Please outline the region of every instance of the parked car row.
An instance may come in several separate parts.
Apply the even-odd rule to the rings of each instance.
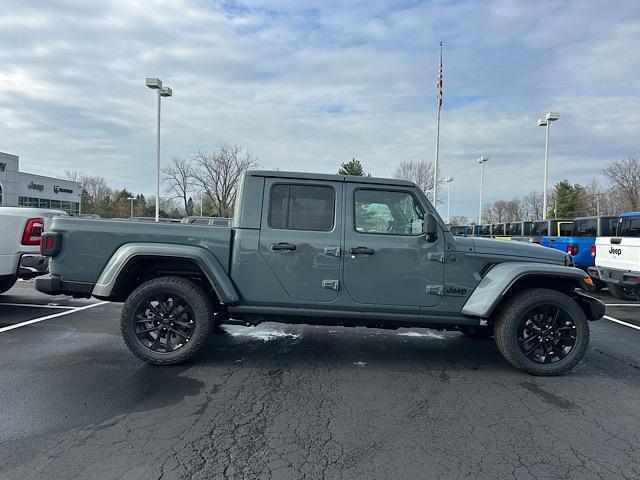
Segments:
[[[481,236],[538,243],[542,246],[559,250],[571,255],[575,266],[589,273],[593,277],[596,290],[606,286],[613,296],[626,300],[640,299],[640,212],[628,212],[615,216],[599,216],[581,217],[573,219],[558,219],[501,223],[488,225],[450,226],[451,231],[454,235]]]

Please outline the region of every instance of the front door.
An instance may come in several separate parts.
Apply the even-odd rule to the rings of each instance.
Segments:
[[[266,179],[263,202],[262,223],[259,248],[260,253],[289,297],[296,300],[323,302],[329,302],[335,299],[338,294],[340,276],[342,209],[337,207],[342,205],[343,182],[317,182],[301,180]]]
[[[423,232],[424,208],[411,190],[403,187],[376,187],[345,183],[346,210],[344,267],[344,285],[353,300],[362,304],[374,304],[381,309],[388,306],[394,310],[405,307],[407,311],[418,311],[420,306],[425,307],[438,305],[442,298],[444,267],[443,259],[444,247],[444,236],[441,231],[436,241],[428,242]]]

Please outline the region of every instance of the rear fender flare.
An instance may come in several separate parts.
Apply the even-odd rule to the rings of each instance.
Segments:
[[[92,292],[93,296],[104,298],[110,297],[120,275],[128,263],[137,256],[145,256],[181,258],[192,260],[201,268],[217,295],[220,302],[227,305],[236,305],[239,301],[239,295],[231,280],[218,260],[212,253],[203,248],[195,246],[157,243],[130,243],[122,246],[113,254],[104,268]]]
[[[587,289],[591,280],[587,273],[577,268],[553,264],[518,262],[506,262],[494,266],[481,280],[463,307],[462,313],[466,315],[483,318],[488,318],[516,282],[527,277],[547,277],[551,280],[561,279]]]

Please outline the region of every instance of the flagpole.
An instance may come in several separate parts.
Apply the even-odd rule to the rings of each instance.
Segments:
[[[443,42],[440,40],[440,67],[438,77],[438,106],[436,126],[436,141],[435,150],[434,173],[432,195],[431,199],[434,207],[437,212],[437,187],[438,171],[439,149],[440,120],[442,104],[442,74],[443,76],[442,67],[442,50]]]

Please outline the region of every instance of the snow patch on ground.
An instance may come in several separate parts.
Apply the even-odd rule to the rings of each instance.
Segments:
[[[260,340],[265,342],[282,338],[291,338],[296,339],[302,336],[299,334],[295,334],[276,329],[260,329],[252,327],[231,326],[227,325],[224,328],[227,333],[235,337],[245,337]]]
[[[367,365],[366,362],[358,361],[359,362],[354,362],[353,365],[361,368],[365,367]]]
[[[410,331],[411,332],[405,332],[397,334],[400,336],[415,337],[422,337],[433,338],[442,340],[446,338],[445,337],[428,331],[424,333],[422,333]]]

